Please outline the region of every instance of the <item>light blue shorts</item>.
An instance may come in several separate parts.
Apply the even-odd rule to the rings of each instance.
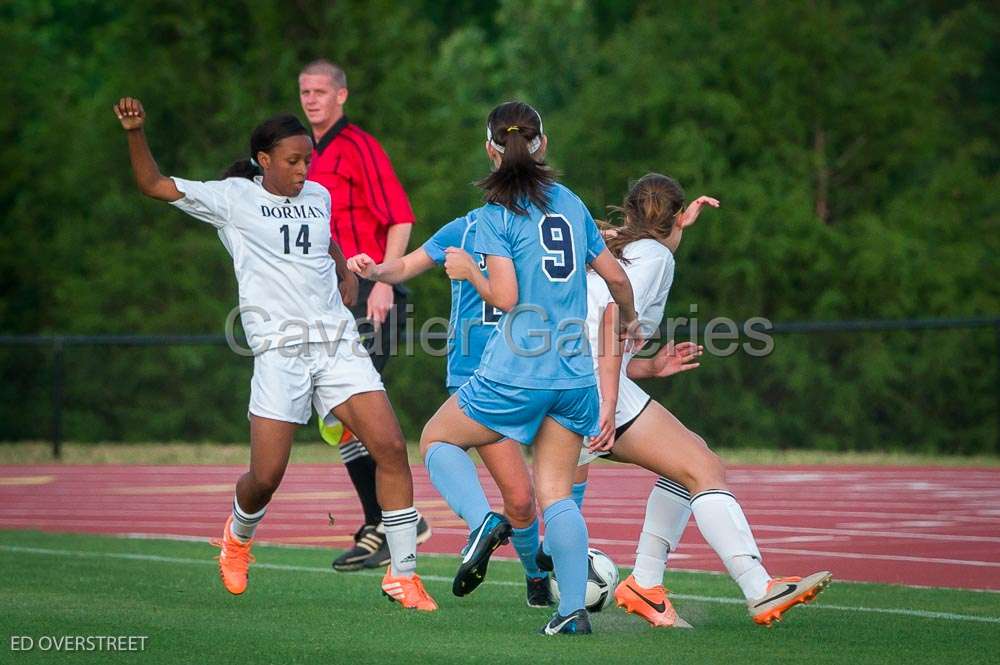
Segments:
[[[560,390],[521,388],[498,383],[475,375],[457,390],[458,405],[467,416],[484,426],[524,445],[531,445],[545,417],[550,417],[564,427],[583,436],[595,436],[599,431],[599,396],[596,386]]]

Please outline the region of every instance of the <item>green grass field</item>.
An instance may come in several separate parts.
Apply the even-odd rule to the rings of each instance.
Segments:
[[[593,616],[594,636],[547,638],[535,634],[549,613],[525,607],[520,567],[512,562],[494,561],[487,581],[474,595],[460,600],[449,593],[455,558],[424,556],[420,564],[423,579],[441,607],[437,613],[406,612],[380,596],[377,573],[336,574],[330,570],[331,551],[258,546],[248,592],[240,598],[227,595],[218,580],[212,549],[206,543],[4,531],[0,533],[0,629],[4,636],[0,662],[285,663],[468,663],[472,662],[679,663],[994,663],[1000,650],[1000,594],[837,582],[814,604],[793,610],[780,625],[768,630],[751,624],[735,586],[723,575],[672,572],[667,578],[679,612],[696,626],[694,630],[656,630],[613,607]],[[10,651],[11,635],[43,636],[80,635],[148,635],[145,652],[133,653]]]

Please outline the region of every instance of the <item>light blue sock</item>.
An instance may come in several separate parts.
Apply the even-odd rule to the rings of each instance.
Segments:
[[[433,484],[454,512],[462,518],[471,530],[479,527],[490,510],[490,506],[480,483],[474,462],[464,450],[448,443],[438,442],[432,444],[425,456],[424,462]]]
[[[534,560],[539,543],[539,529],[537,518],[528,527],[512,529],[511,541],[529,578],[543,578],[548,575],[541,571]]]
[[[546,530],[546,541],[552,556],[559,587],[560,597],[558,611],[561,616],[566,616],[584,607],[588,569],[588,536],[586,524],[578,507],[569,497],[549,505],[543,512]]]
[[[581,511],[585,493],[587,486],[587,480],[572,485],[571,496],[573,501]],[[551,556],[551,552],[548,545],[548,540],[543,541],[543,551]]]

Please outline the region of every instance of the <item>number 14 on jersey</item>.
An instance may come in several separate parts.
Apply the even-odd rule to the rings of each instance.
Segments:
[[[295,246],[302,248],[302,255],[308,255],[311,244],[309,240],[309,224],[302,224],[295,240]],[[280,227],[280,231],[283,237],[283,254],[291,254],[290,237],[290,229],[289,225],[284,225]]]

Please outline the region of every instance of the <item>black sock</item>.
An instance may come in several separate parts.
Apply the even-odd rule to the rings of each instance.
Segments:
[[[377,499],[375,481],[375,473],[376,465],[370,455],[366,454],[344,463],[362,505],[366,524],[374,526],[380,522],[382,511]]]

